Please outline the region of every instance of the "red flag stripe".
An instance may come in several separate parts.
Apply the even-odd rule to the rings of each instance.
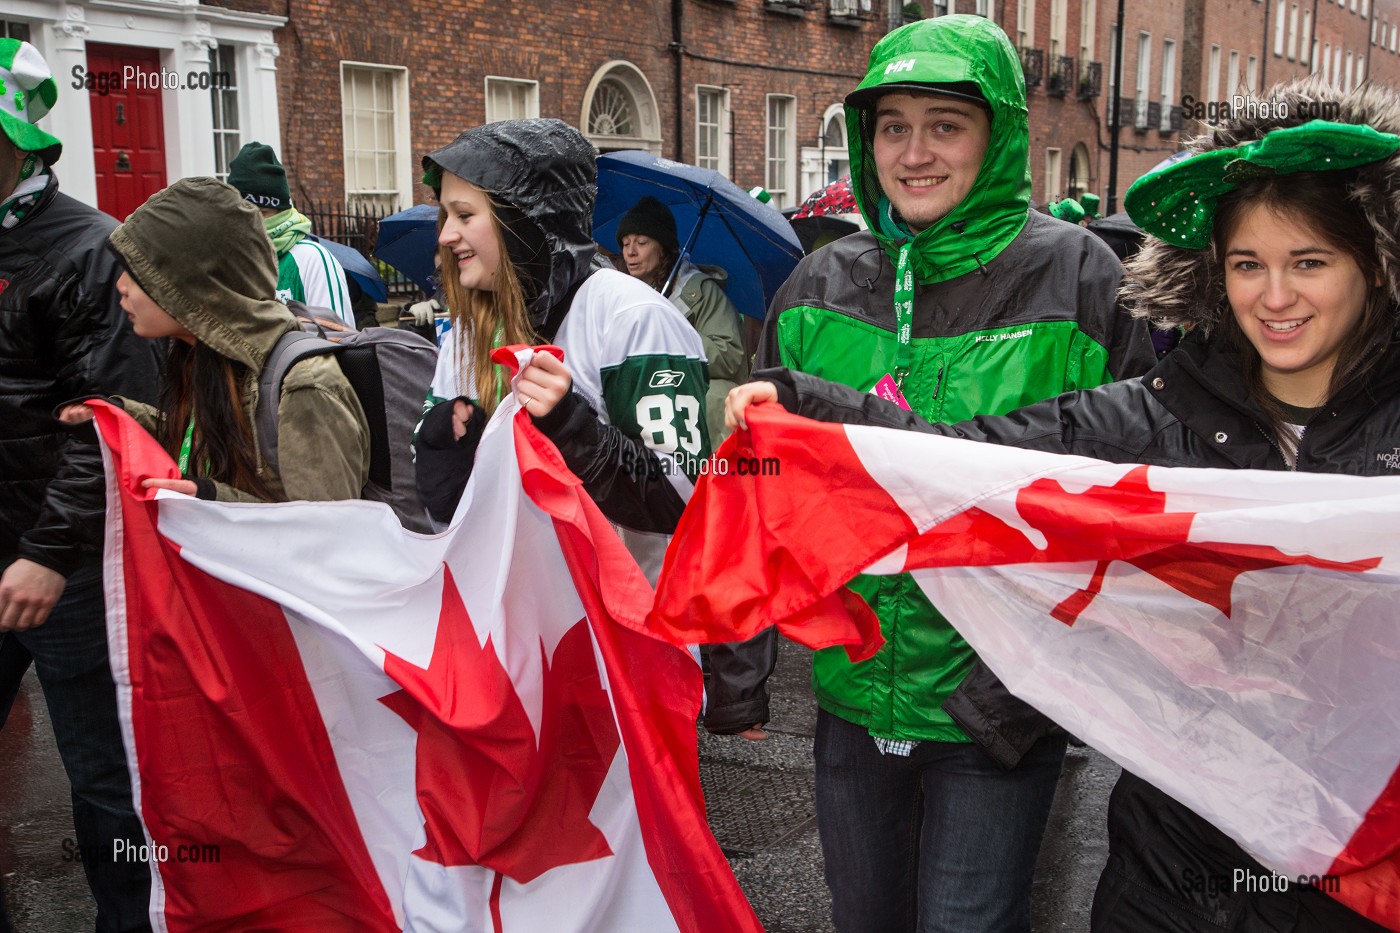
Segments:
[[[141,817],[153,842],[175,853],[180,845],[218,846],[218,862],[182,862],[174,858],[157,866],[164,895],[164,920],[169,931],[228,931],[252,929],[398,931],[392,909],[361,836],[283,610],[274,603],[217,580],[187,564],[157,530],[158,502],[138,485],[142,477],[172,475],[173,464],[154,440],[119,409],[94,401],[98,427],[110,448],[121,499],[124,615],[110,623],[122,627],[130,673],[131,719]],[[216,618],[239,620],[237,625],[210,624]]]

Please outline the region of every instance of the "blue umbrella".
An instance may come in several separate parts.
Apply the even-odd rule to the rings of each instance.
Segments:
[[[633,150],[602,154],[598,159],[598,196],[594,214],[594,240],[615,251],[617,226],[623,215],[647,194],[667,205],[675,218],[685,254],[693,263],[720,266],[729,274],[726,295],[741,313],[762,320],[773,296],[804,254],[793,228],[776,209],[753,198],[746,191],[717,172],[668,160],[646,152]]]
[[[434,204],[420,204],[383,218],[379,223],[378,238],[373,254],[398,270],[421,287],[425,293],[432,294],[437,288],[435,276],[434,256],[437,250],[437,230],[438,206]]]
[[[311,234],[306,239],[320,244],[339,262],[348,278],[353,280],[367,296],[379,303],[387,300],[387,286],[376,269],[357,249]]]

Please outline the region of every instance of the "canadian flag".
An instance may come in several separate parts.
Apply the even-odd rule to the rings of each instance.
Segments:
[[[154,881],[152,916],[156,929],[174,931],[700,931],[761,929],[706,824],[698,775],[695,722],[702,688],[699,669],[687,652],[642,631],[652,591],[604,518],[514,400],[506,400],[482,439],[474,475],[451,529],[434,537],[403,531],[387,509],[373,502],[227,504],[141,490],[143,478],[179,476],[165,452],[123,412],[92,402],[108,459],[109,513],[105,558],[111,651],[139,813],[147,830]]]
[[[1007,687],[1072,732],[1202,815],[1290,882],[1335,876],[1335,898],[1394,930],[1400,925],[1400,478],[1163,468],[1115,464],[880,428],[820,424],[762,405],[748,412],[749,432],[736,432],[720,456],[749,459],[749,469],[713,470],[699,485],[667,554],[653,621],[694,642],[745,638],[772,624],[800,641],[849,644],[853,656],[869,655],[880,645],[876,622],[864,602],[841,594],[856,574],[908,572]]]

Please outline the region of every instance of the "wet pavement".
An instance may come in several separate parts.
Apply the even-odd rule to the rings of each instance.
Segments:
[[[710,808],[710,822],[744,890],[769,933],[825,933],[832,930],[812,799],[812,744],[817,710],[808,685],[811,652],[784,641],[773,683],[773,720],[765,743],[700,734],[701,774]],[[16,933],[81,933],[92,930],[95,914],[79,862],[65,860],[64,840],[73,836],[66,778],[56,752],[41,694],[31,672],[0,737],[0,868]],[[1102,816],[1118,768],[1089,748],[1070,747],[1037,872],[1033,906],[1035,931],[1086,931],[1094,884],[1107,852]]]

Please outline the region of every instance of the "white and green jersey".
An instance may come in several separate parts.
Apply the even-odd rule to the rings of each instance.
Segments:
[[[343,269],[340,264],[321,244],[303,239],[280,256],[276,297],[280,302],[301,301],[309,307],[329,309],[351,327],[355,327],[354,314]]]
[[[704,460],[711,454],[705,417],[706,364],[699,335],[669,301],[635,278],[611,269],[594,272],[580,287],[553,343],[563,349],[575,389],[587,400],[600,419],[641,440],[659,458],[678,494],[688,500]],[[445,400],[476,395],[469,351],[463,360],[459,338],[461,331],[454,328],[445,334],[425,411]]]

